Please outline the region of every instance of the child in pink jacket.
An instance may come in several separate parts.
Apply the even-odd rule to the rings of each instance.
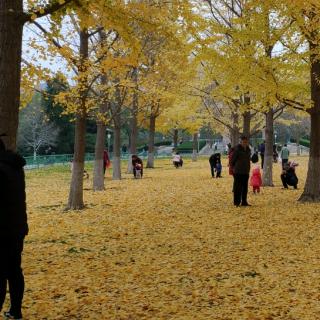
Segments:
[[[253,188],[253,192],[256,193],[260,193],[260,188],[262,185],[262,181],[261,172],[260,168],[258,164],[256,164],[253,169],[252,172],[250,180],[250,184]]]

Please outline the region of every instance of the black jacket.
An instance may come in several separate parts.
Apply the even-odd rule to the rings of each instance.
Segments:
[[[234,174],[249,174],[250,172],[250,164],[251,152],[249,147],[248,146],[245,150],[240,143],[235,149],[232,158],[231,162]]]
[[[28,229],[26,207],[25,182],[24,171],[23,167],[26,163],[24,159],[16,153],[9,151],[0,151],[0,229],[0,236],[24,236],[28,234]]]

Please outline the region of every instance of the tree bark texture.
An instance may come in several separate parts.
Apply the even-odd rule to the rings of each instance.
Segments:
[[[308,166],[307,178],[305,184],[303,193],[298,201],[309,202],[320,202],[320,149],[319,145],[320,141],[320,86],[319,82],[320,72],[320,59],[315,55],[311,55],[311,98],[314,104],[312,108],[308,110],[311,120],[310,145],[309,161]],[[316,45],[311,43],[310,48],[313,53],[316,49],[315,47]]]
[[[240,137],[239,122],[239,115],[236,113],[232,113],[232,128],[230,128],[230,138],[232,147],[236,146],[239,142]]]
[[[266,186],[274,186],[273,183],[273,122],[274,124],[273,117],[273,110],[271,109],[267,112],[266,117],[265,139],[264,167],[263,170],[263,185]]]
[[[198,153],[199,152],[198,147],[198,133],[194,133],[193,136],[193,146],[192,161],[195,162],[197,161]]]
[[[104,159],[103,161],[104,155],[105,146],[106,134],[106,125],[102,122],[98,121],[97,126],[97,133],[95,147],[95,158],[94,167],[93,186],[93,190],[96,191],[101,191],[105,189],[104,182]]]
[[[5,134],[8,136],[3,138],[7,148],[12,150],[16,150],[16,140],[18,125],[18,121],[20,98],[21,59],[22,51],[22,39],[24,22],[22,18],[23,6],[23,0],[1,0],[0,3],[0,134]]]
[[[247,112],[244,112],[242,116],[243,116],[243,135],[250,139],[251,131],[251,115],[250,111],[245,111]]]
[[[154,148],[155,132],[156,120],[156,116],[152,115],[150,116],[149,131],[149,136],[148,151],[147,168],[154,168]]]
[[[136,154],[137,152],[137,148],[138,128],[138,118],[137,120],[138,112],[138,104],[139,102],[138,97],[138,93],[135,91],[133,94],[132,110],[131,111],[132,116],[130,126],[130,140],[128,165],[127,169],[127,173],[133,174],[132,160],[131,159],[132,155]],[[134,78],[136,82],[137,80],[138,79]]]
[[[174,147],[175,149],[178,145],[178,129],[174,129],[173,132],[173,139]]]
[[[74,210],[80,210],[84,208],[83,193],[83,181],[84,169],[85,147],[86,120],[85,116],[78,115],[76,119],[75,128],[75,142],[73,163],[72,168],[72,175],[70,187],[68,204],[67,209]]]
[[[72,175],[67,209],[74,210],[79,210],[84,208],[83,193],[83,179],[84,171],[85,149],[86,121],[87,115],[86,111],[87,95],[87,77],[86,73],[87,69],[87,61],[89,53],[89,37],[87,29],[80,30],[80,51],[79,78],[81,82],[79,85],[80,106],[76,116],[75,131],[75,139],[74,154]]]
[[[113,161],[112,165],[113,171],[113,180],[121,180],[121,123],[120,114],[118,113],[115,117],[114,137],[113,150]]]

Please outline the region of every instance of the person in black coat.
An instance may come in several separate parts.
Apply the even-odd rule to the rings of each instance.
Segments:
[[[216,178],[221,177],[221,168],[222,170],[221,163],[221,154],[219,153],[215,153],[210,156],[209,160],[211,171],[212,178],[214,178],[215,176],[215,172],[216,170]]]
[[[1,311],[6,295],[7,281],[9,285],[11,305],[9,312],[5,312],[5,317],[9,319],[22,319],[21,309],[24,291],[24,278],[21,267],[21,256],[23,249],[24,238],[28,234],[28,230],[26,206],[25,183],[24,172],[23,168],[26,163],[24,159],[16,153],[5,149],[5,146],[2,140],[0,140],[0,201],[1,205],[0,216],[0,254],[1,258],[0,267],[0,311]]]
[[[234,183],[233,187],[234,199],[234,206],[250,206],[247,201],[248,185],[249,176],[250,170],[250,166],[251,152],[249,147],[248,138],[244,136],[241,139],[241,143],[237,146],[235,148],[234,152],[232,156],[231,163],[233,169]]]
[[[284,189],[288,189],[288,186],[293,186],[295,190],[296,188],[297,190],[298,179],[297,174],[296,176],[295,167],[299,164],[297,164],[294,162],[289,162],[284,165],[283,171],[281,175],[281,179],[283,186]]]
[[[135,179],[137,175],[137,170],[140,170],[141,174],[141,179],[143,176],[143,161],[136,155],[132,155],[132,160],[133,172]]]

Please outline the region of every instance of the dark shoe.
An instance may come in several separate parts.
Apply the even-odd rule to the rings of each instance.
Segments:
[[[17,317],[12,315],[10,312],[4,312],[4,316],[6,320],[12,319],[17,320],[22,320],[22,316]]]
[[[240,205],[242,206],[252,206],[250,204],[246,203],[242,204]]]

